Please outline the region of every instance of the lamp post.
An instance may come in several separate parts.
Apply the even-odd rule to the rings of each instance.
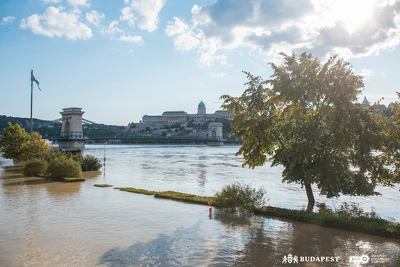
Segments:
[[[103,160],[104,164],[104,169],[103,176],[105,176],[105,172],[106,168],[105,170],[106,164],[106,146],[107,142],[105,140],[104,145],[104,162]]]

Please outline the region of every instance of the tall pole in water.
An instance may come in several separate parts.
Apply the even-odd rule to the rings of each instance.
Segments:
[[[105,170],[106,164],[106,145],[107,143],[105,139],[104,144],[104,171],[103,176],[105,176],[105,174],[106,168]]]
[[[31,69],[31,97],[30,114],[30,133],[32,136],[33,128],[33,118],[32,114],[33,108],[33,69]]]

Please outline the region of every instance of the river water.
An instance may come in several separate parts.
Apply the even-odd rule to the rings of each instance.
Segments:
[[[1,189],[0,194],[0,266],[315,266],[400,266],[400,240],[384,238],[279,219],[227,213],[214,209],[210,219],[208,207],[171,201],[107,188],[93,187],[97,183],[106,183],[118,187],[128,186],[152,190],[171,190],[208,196],[213,195],[225,185],[235,182],[249,183],[254,187],[265,187],[268,205],[287,208],[302,209],[306,207],[307,201],[305,190],[296,184],[281,184],[282,167],[271,167],[267,165],[252,170],[241,167],[242,159],[233,155],[240,148],[236,146],[212,147],[205,146],[151,145],[88,145],[85,152],[107,161],[101,171],[84,173],[86,181],[81,183],[69,183],[49,182],[40,178],[23,177],[21,173],[22,167],[2,158],[0,168]],[[320,208],[333,209],[351,209],[375,214],[389,220],[400,222],[400,213],[396,210],[400,195],[398,185],[394,188],[377,188],[383,196],[369,197],[344,197],[329,199],[318,195],[317,189],[313,187],[317,202],[326,204]],[[363,255],[369,257],[369,263],[360,265],[360,261],[368,258],[349,258]]]

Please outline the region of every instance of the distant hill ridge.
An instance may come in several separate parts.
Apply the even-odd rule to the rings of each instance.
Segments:
[[[55,121],[45,120],[33,118],[33,130],[38,132],[45,138],[57,137],[60,136],[61,128],[61,124],[59,121]],[[121,128],[125,128],[124,126],[108,125],[99,125],[95,124],[91,125],[87,124],[88,125],[84,125],[84,134],[87,136],[93,136],[103,134],[107,136],[110,135],[112,136],[121,131]],[[7,127],[9,121],[13,124],[17,123],[28,132],[30,132],[30,118],[14,117],[12,116],[0,115],[0,136],[3,132],[3,129]]]

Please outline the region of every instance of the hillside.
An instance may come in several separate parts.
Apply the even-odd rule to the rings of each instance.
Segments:
[[[84,124],[83,129],[84,135],[89,137],[104,136],[114,136],[122,131],[126,126],[107,125],[101,124]],[[57,121],[52,121],[37,119],[33,118],[33,130],[38,132],[45,138],[49,139],[60,136],[61,128],[61,122]],[[30,132],[30,118],[25,118],[0,115],[0,136],[2,133],[4,128],[8,126],[8,122],[11,122],[13,124],[17,123],[21,125],[21,127],[25,129],[25,131]]]

